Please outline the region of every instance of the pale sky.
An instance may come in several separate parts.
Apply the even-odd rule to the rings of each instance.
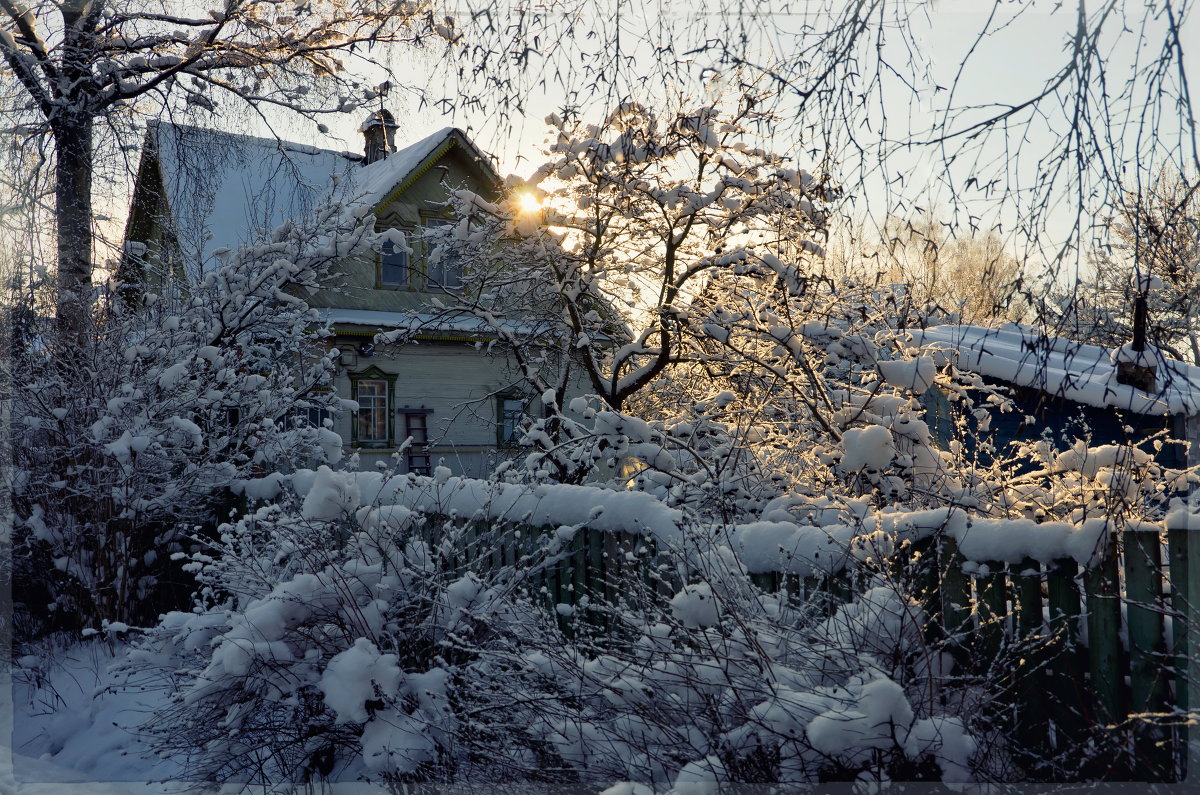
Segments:
[[[1011,230],[1025,211],[1012,201],[1014,194],[1028,202],[1039,157],[1056,143],[1066,125],[1059,106],[1006,136],[996,135],[972,153],[961,153],[961,139],[938,149],[899,148],[889,156],[889,176],[904,175],[906,197],[948,215],[953,196],[970,200],[963,207],[986,228],[997,222]],[[1067,50],[1075,24],[1074,3],[1037,2],[1017,4],[1001,1],[995,22],[1000,29],[978,44],[952,98],[957,106],[981,106],[970,119],[996,112],[995,103],[1018,103],[1034,95],[1068,59]],[[566,102],[563,95],[551,89],[526,93],[526,114],[511,130],[498,127],[484,111],[443,115],[433,106],[419,107],[414,97],[394,89],[386,104],[402,123],[396,138],[401,146],[449,124],[466,128],[482,149],[496,156],[502,173],[529,174],[539,162],[539,147],[545,135],[544,116]],[[933,81],[944,88],[953,85],[959,65],[990,15],[991,0],[956,0],[936,4],[927,21],[923,10],[913,23],[920,53],[930,61]],[[936,112],[950,97],[949,91],[926,92],[916,105],[898,83],[884,98],[885,110],[875,109],[873,115],[887,114],[889,136],[898,141],[927,136],[930,125],[940,118]],[[275,128],[280,137],[329,148],[361,151],[362,141],[357,129],[365,113],[361,111],[322,118],[331,131],[323,136],[312,121],[284,122]],[[433,99],[450,91],[431,55],[404,55],[397,69],[401,81],[426,86]],[[857,188],[862,200],[857,209],[869,206],[877,220],[892,207],[879,175]],[[1069,202],[1048,211],[1047,237],[1066,237],[1078,217]],[[1018,192],[999,199],[996,192],[964,187],[968,176],[987,173],[1002,178]],[[1124,69],[1137,54],[1128,38],[1106,54],[1113,74],[1124,78]],[[958,155],[951,186],[946,184],[941,159]],[[1177,141],[1168,125],[1157,131],[1159,149]],[[632,56],[642,65],[654,57],[647,46],[633,47]],[[904,54],[897,36],[890,37],[887,45],[896,59]],[[567,52],[590,45],[584,40],[556,44]],[[680,4],[665,0],[657,6],[679,14]],[[782,14],[777,22],[785,29],[798,17]],[[787,149],[791,130],[779,130],[780,144]],[[1086,212],[1095,216],[1106,211],[1101,200]],[[1141,8],[1121,9],[1135,21]],[[1194,55],[1188,63],[1190,74],[1198,74]],[[702,64],[698,62],[689,80],[696,81]],[[592,110],[597,119],[603,110],[598,102]],[[965,168],[969,162],[985,163],[986,167]],[[1182,41],[1200,41],[1200,31]],[[1156,169],[1156,163],[1141,162],[1148,169]],[[1055,246],[1059,241],[1041,240],[1044,245]],[[677,53],[687,44],[677,41]]]

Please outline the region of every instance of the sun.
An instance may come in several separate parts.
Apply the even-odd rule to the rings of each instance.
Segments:
[[[516,202],[519,213],[528,215],[539,214],[542,210],[542,200],[533,191],[521,191],[516,194]]]

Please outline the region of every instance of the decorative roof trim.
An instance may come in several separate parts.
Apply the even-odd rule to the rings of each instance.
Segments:
[[[394,201],[411,187],[417,180],[431,169],[437,161],[458,144],[452,133],[446,141],[433,150],[419,166],[413,170],[384,197],[375,208],[378,212]]]

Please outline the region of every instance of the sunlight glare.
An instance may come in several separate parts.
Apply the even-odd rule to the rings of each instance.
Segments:
[[[531,191],[521,191],[516,196],[516,202],[518,210],[521,214],[537,214],[541,212],[542,208],[542,200]]]

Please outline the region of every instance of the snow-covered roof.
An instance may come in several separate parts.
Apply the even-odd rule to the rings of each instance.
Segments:
[[[1023,324],[1008,323],[994,328],[968,325],[944,325],[911,332],[915,342],[927,348],[952,353],[960,369],[1015,385],[1037,389],[1048,394],[1095,407],[1112,407],[1142,414],[1200,414],[1200,368],[1163,357],[1161,352],[1154,352],[1156,368],[1156,389],[1150,393],[1117,382],[1115,361],[1119,352],[1050,335],[1047,331]]]
[[[356,169],[351,173],[349,182],[345,187],[345,196],[352,201],[375,206],[387,199],[391,193],[406,186],[409,181],[419,175],[419,170],[427,161],[455,144],[462,146],[473,159],[477,161],[492,180],[498,182],[498,178],[489,160],[470,140],[462,131],[452,127],[447,127],[390,154],[386,158]]]
[[[249,243],[287,220],[301,219],[324,201],[339,199],[376,206],[418,175],[422,166],[454,144],[464,147],[490,177],[496,178],[490,162],[461,130],[445,128],[370,165],[361,166],[361,155],[289,142],[178,124],[152,122],[149,128],[178,242],[192,276],[213,264],[213,251]]]
[[[275,140],[169,123],[153,123],[149,126],[177,239],[188,267],[200,270],[213,263],[212,253],[221,248],[233,248],[251,242],[264,231],[273,229],[285,221],[306,216],[328,193],[336,175],[344,177],[357,166],[358,155]]]

